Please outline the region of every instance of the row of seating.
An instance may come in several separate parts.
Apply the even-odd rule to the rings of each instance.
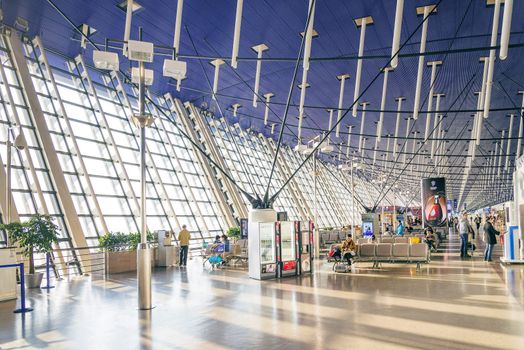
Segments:
[[[349,231],[334,230],[332,231],[320,231],[320,239],[322,244],[324,245],[342,241],[346,238]]]
[[[381,263],[416,263],[417,269],[419,271],[421,263],[428,263],[430,259],[427,245],[423,243],[416,244],[404,243],[363,243],[357,245],[357,251],[354,260],[364,262],[373,262],[373,268],[379,267]],[[339,262],[335,262],[334,268],[335,270],[335,265]]]

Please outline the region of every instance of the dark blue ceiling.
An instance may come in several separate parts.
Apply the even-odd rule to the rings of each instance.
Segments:
[[[256,58],[250,47],[264,42],[270,48],[263,56],[269,58],[288,58],[290,61],[263,61],[260,93],[274,92],[271,108],[278,117],[282,117],[296,57],[307,17],[308,0],[244,0],[244,6],[239,57]],[[366,32],[365,55],[389,55],[392,35],[396,1],[331,0],[325,1],[317,0],[315,24],[319,37],[313,40],[312,58],[355,56],[358,48],[359,30],[353,22],[354,18],[372,16],[375,22]],[[486,0],[443,0],[436,14],[430,17],[429,22],[427,51],[489,47],[493,7],[486,7]],[[183,22],[193,39],[200,56],[231,56],[236,0],[185,0],[184,5]],[[337,107],[339,90],[338,74],[349,73],[351,77],[346,85],[345,108],[352,104],[356,60],[352,59],[312,61],[308,81],[312,86],[307,90],[306,105],[319,108],[306,108],[306,128],[327,128],[328,114],[323,107]],[[30,21],[30,35],[40,35],[46,47],[73,56],[81,52],[78,36],[62,16],[44,0],[3,1],[4,21],[11,25],[17,15]],[[478,62],[479,56],[486,56],[490,53],[486,49],[447,55],[441,54],[426,57],[426,61],[445,59],[436,82],[435,91],[445,93],[441,109],[446,110],[455,101],[470,79],[474,77],[473,87],[465,92],[452,108],[475,109],[477,100],[473,92],[479,90],[482,76],[482,65]],[[102,44],[106,38],[123,39],[125,13],[116,7],[120,0],[94,0],[90,1],[52,0],[77,26],[85,22],[99,31],[91,39]],[[237,74],[252,87],[256,61],[240,61],[235,74],[229,66],[223,64],[220,75],[218,100],[226,114],[231,115],[228,107],[237,101],[243,106],[239,111],[247,125],[249,120],[255,130],[263,130],[264,105],[260,102],[257,109],[251,106],[252,92],[239,78]],[[132,37],[137,39],[139,25],[144,28],[144,40],[171,47],[177,1],[157,0],[141,0],[142,9],[133,16]],[[524,89],[524,66],[520,63],[524,48],[510,48],[508,60],[496,60],[492,108],[521,106],[517,90]],[[198,106],[204,100],[210,103],[208,83],[198,60],[188,58],[188,78],[183,82],[180,94],[161,75],[163,57],[157,57],[153,66],[156,72],[154,89],[159,92],[169,91],[183,100],[193,100]],[[418,57],[400,58],[398,69],[390,74],[386,109],[396,110],[395,96],[407,96],[404,110],[412,110]],[[439,1],[405,0],[401,42],[405,41],[421,22],[422,18],[416,15],[416,7],[435,3]],[[515,1],[513,15],[511,44],[523,44],[524,23],[521,19],[524,12],[523,1]],[[364,59],[361,92],[386,62],[388,58]],[[446,123],[449,138],[457,137],[461,128],[470,119],[471,112],[458,113],[456,120],[451,124],[455,114],[449,114]],[[511,111],[500,111],[491,113],[483,138],[507,126],[508,122],[504,115]],[[371,102],[370,109],[379,109],[382,89],[382,77],[378,78],[362,99]],[[183,27],[181,38],[181,55],[196,55],[187,32]],[[419,51],[420,29],[401,52],[414,53]],[[366,133],[374,134],[378,113],[369,112],[366,119]],[[425,68],[421,101],[426,98],[429,88],[430,68]],[[386,114],[384,133],[393,133],[395,114]],[[213,68],[209,63],[210,59],[202,61],[208,79],[213,80]],[[299,99],[300,67],[292,100],[297,105]],[[298,107],[290,108],[290,124],[297,124]],[[343,124],[359,125],[361,120],[348,115]],[[416,129],[423,132],[425,116],[422,112]],[[91,62],[91,47],[85,51],[86,62]],[[305,136],[316,136],[317,131],[305,130]],[[289,135],[286,140],[290,144],[297,142]],[[275,115],[270,114],[270,121],[279,121]],[[506,89],[511,99],[503,91],[500,84]],[[385,149],[385,138],[383,138],[381,149]],[[356,136],[351,143],[356,146]],[[401,134],[406,127],[402,123]]]

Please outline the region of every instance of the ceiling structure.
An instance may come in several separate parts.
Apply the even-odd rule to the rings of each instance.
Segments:
[[[449,196],[472,208],[509,200],[512,195],[511,175],[517,153],[522,97],[517,91],[524,90],[524,65],[519,63],[524,51],[524,23],[519,20],[524,12],[523,2],[514,2],[508,58],[500,60],[497,48],[489,116],[483,119],[479,146],[469,146],[479,98],[474,94],[482,89],[484,63],[478,60],[489,55],[494,9],[486,0],[405,0],[401,30],[398,67],[389,72],[384,108],[381,108],[384,74],[381,69],[389,65],[397,1],[374,1],[316,0],[313,29],[319,34],[312,39],[310,67],[307,80],[302,137],[304,143],[329,129],[330,108],[336,121],[340,89],[338,75],[349,74],[344,91],[343,114],[353,103],[361,28],[353,20],[371,15],[374,23],[366,27],[359,102],[369,102],[363,129],[360,105],[356,117],[349,111],[341,123],[340,136],[330,135],[331,143],[337,145],[331,154],[319,156],[326,160],[341,164],[347,160],[348,125],[353,125],[349,152],[367,165],[365,171],[370,180],[379,182],[385,192],[405,187],[418,188],[420,178],[440,175],[446,177]],[[217,101],[227,119],[249,129],[277,138],[285,115],[286,100],[291,85],[293,89],[287,121],[283,131],[284,143],[296,146],[302,69],[300,61],[295,80],[293,74],[307,20],[309,0],[244,0],[237,69],[230,67],[237,0],[193,0],[184,2],[179,59],[188,63],[187,77],[177,92],[175,81],[162,77],[163,56],[159,54],[150,68],[155,70],[154,90],[161,93],[169,91],[175,96],[198,105],[214,106]],[[19,0],[2,2],[4,22],[14,27],[18,16],[29,21],[28,36],[40,35],[47,48],[72,57],[80,52],[90,59],[93,47],[81,48],[81,37],[67,20],[78,26],[86,24],[97,30],[90,38],[102,47],[108,42],[110,51],[118,51],[124,36],[125,12],[118,7],[122,0]],[[173,46],[177,1],[158,0],[134,1],[143,7],[133,14],[131,38],[138,39],[138,27],[143,28],[143,40],[168,48]],[[423,17],[417,14],[417,6],[438,5],[435,12],[427,18],[427,41],[421,87],[420,113],[415,123],[412,118],[413,114]],[[264,125],[265,105],[261,98],[256,108],[252,105],[257,55],[250,47],[264,43],[269,49],[262,55],[259,96],[273,92],[269,105],[268,124]],[[428,64],[433,61],[443,62],[435,70],[433,94],[441,94],[439,112],[435,114],[437,96],[433,96],[429,138],[425,140],[426,124],[432,69]],[[209,63],[218,57],[227,62],[220,69],[216,102],[210,97],[215,68]],[[398,137],[394,139],[398,97],[403,97]],[[380,141],[376,142],[377,126],[382,109],[384,121]],[[499,43],[505,5],[500,8],[497,47]],[[366,139],[363,150],[359,150],[361,129]],[[158,48],[157,52],[169,57],[169,50]],[[235,118],[231,106],[241,104]],[[121,57],[121,69],[131,65]],[[514,114],[510,139],[510,118],[507,114]],[[442,124],[436,123],[436,115],[442,115]],[[476,155],[468,170],[473,148]],[[394,156],[395,139],[398,145]]]

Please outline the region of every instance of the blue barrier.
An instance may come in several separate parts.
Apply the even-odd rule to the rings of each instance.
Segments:
[[[50,289],[55,288],[54,286],[50,286],[50,254],[48,253],[46,253],[46,286],[40,288],[45,289]]]
[[[0,265],[0,268],[11,268],[15,267],[20,269],[20,275],[21,297],[21,307],[18,309],[16,309],[12,312],[17,313],[24,313],[29,312],[34,310],[31,308],[26,307],[25,300],[25,278],[24,267],[24,263],[18,263],[16,264],[12,264]]]

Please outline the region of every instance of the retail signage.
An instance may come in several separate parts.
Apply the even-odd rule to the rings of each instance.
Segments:
[[[447,221],[447,204],[445,187],[445,178],[428,178],[421,180],[422,206],[423,220],[424,226],[433,226],[431,227],[445,226]]]
[[[456,212],[458,208],[458,201],[457,199],[453,199],[453,210]]]

